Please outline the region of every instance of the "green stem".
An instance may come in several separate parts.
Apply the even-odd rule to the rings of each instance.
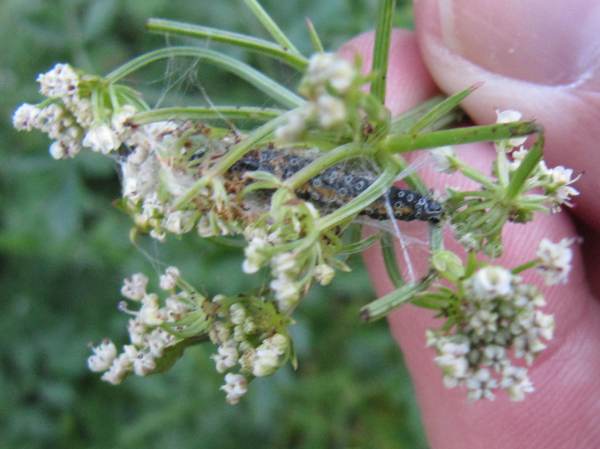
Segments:
[[[512,269],[511,272],[513,274],[520,274],[520,273],[532,268],[536,267],[541,261],[540,259],[534,259],[534,260],[524,263]]]
[[[395,10],[395,0],[380,0],[378,11],[377,26],[376,24],[375,39],[373,53],[373,61],[372,70],[375,74],[375,78],[371,85],[371,93],[384,104],[385,100],[387,71],[388,67],[389,50],[391,39],[392,23]]]
[[[286,88],[250,66],[230,57],[218,52],[202,48],[182,46],[180,47],[170,47],[157,50],[144,54],[130,61],[106,75],[105,80],[110,83],[115,83],[136,71],[156,61],[176,57],[191,57],[203,60],[230,72],[245,80],[267,94],[286,107],[298,107],[305,101]]]
[[[139,125],[161,121],[170,120],[195,120],[218,119],[234,119],[267,121],[279,116],[286,111],[280,109],[253,107],[231,106],[217,106],[215,107],[172,107],[156,109],[142,112],[137,114],[131,119],[132,123]]]
[[[495,151],[497,152],[496,161],[496,168],[498,177],[498,181],[500,185],[504,188],[508,185],[509,181],[509,173],[508,160],[506,154],[506,152],[502,149]]]
[[[226,43],[247,49],[279,60],[300,71],[302,71],[306,68],[308,61],[298,53],[294,53],[287,49],[266,40],[246,35],[203,26],[170,20],[162,19],[152,18],[147,21],[146,26],[149,31],[160,33],[166,33]]]
[[[312,21],[307,17],[305,20],[311,42],[313,47],[316,52],[322,53],[325,51],[321,40],[316,30]]]
[[[284,183],[290,190],[295,190],[328,168],[348,159],[354,158],[366,154],[367,149],[362,145],[354,143],[349,143],[330,151],[319,157],[296,173]]]
[[[288,50],[297,55],[301,55],[301,54],[285,34],[256,0],[245,0],[243,1],[261,23],[265,29],[269,32],[276,42],[278,42],[283,48]]]
[[[390,311],[399,306],[410,301],[416,294],[421,292],[428,288],[431,283],[435,278],[435,274],[431,272],[417,283],[413,284],[406,284],[394,291],[368,304],[362,308],[360,314],[362,319],[368,322],[375,321],[387,315]]]
[[[452,158],[452,163],[456,165],[461,173],[465,176],[477,182],[489,190],[495,190],[496,188],[495,184],[484,174],[475,169],[474,168],[464,164],[460,160],[456,158]]]
[[[397,153],[408,152],[420,149],[429,149],[449,145],[469,143],[484,141],[493,141],[502,140],[515,137],[524,136],[540,131],[540,127],[533,122],[522,121],[506,124],[498,124],[477,126],[429,132],[424,134],[390,134],[384,141],[383,146],[385,150],[391,153]]]

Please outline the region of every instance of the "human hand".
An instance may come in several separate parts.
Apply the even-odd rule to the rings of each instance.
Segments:
[[[516,448],[600,448],[600,395],[600,311],[594,293],[600,285],[600,277],[594,275],[600,248],[600,158],[597,148],[600,137],[600,78],[598,28],[600,24],[600,6],[591,0],[546,2],[542,0],[509,3],[490,0],[469,1],[465,0],[443,1],[421,0],[415,2],[416,32],[395,31],[392,43],[386,103],[395,115],[432,96],[439,88],[449,95],[481,81],[483,85],[464,102],[463,107],[475,123],[492,123],[497,109],[516,109],[546,128],[545,158],[550,166],[563,164],[585,174],[576,186],[581,193],[573,210],[557,215],[541,215],[529,225],[507,225],[504,232],[505,251],[501,260],[512,266],[531,259],[541,239],[546,237],[554,241],[577,235],[584,236],[584,244],[574,250],[573,270],[568,284],[545,289],[548,311],[556,316],[557,324],[555,338],[529,371],[537,391],[516,404],[500,394],[494,403],[483,401],[468,403],[464,391],[444,389],[440,370],[433,362],[433,351],[425,348],[425,328],[435,327],[435,320],[427,312],[407,305],[390,316],[391,331],[403,350],[416,390],[429,440],[433,449]],[[458,153],[471,164],[488,170],[495,150],[488,143],[463,146]],[[378,251],[366,255],[368,267],[379,296],[392,289]],[[352,40],[340,51],[347,56],[359,52],[369,67],[373,35],[367,34]],[[460,175],[443,175],[425,170],[423,177],[432,188],[442,190],[448,185],[467,185]],[[426,264],[425,255],[413,251],[412,260],[417,266]],[[460,248],[447,236],[448,247],[456,252]]]

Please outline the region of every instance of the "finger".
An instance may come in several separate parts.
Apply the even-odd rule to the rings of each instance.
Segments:
[[[434,352],[425,348],[425,329],[438,328],[442,323],[434,320],[431,313],[411,306],[404,306],[390,315],[390,325],[394,336],[400,344],[412,377],[432,449],[517,448],[561,448],[600,447],[600,429],[595,425],[599,402],[594,392],[600,387],[600,357],[597,349],[600,342],[600,312],[588,289],[584,276],[579,248],[575,248],[574,266],[569,284],[544,290],[548,303],[547,312],[555,315],[557,324],[555,338],[529,372],[537,390],[521,403],[513,403],[500,393],[494,403],[468,403],[464,389],[447,390],[443,387],[441,370],[433,363]],[[541,239],[545,237],[557,241],[564,237],[575,236],[576,232],[567,215],[555,216],[542,215],[529,225],[508,225],[504,231],[505,253],[498,263],[512,267],[531,259]],[[387,277],[384,265],[379,254],[373,249],[366,257],[367,265],[378,294],[383,295],[393,288]],[[468,146],[459,151],[459,156],[471,164],[489,168],[493,158],[493,148],[483,144]],[[426,183],[436,188],[447,186],[466,187],[468,183],[458,175],[449,176],[426,171],[423,176]],[[422,271],[427,262],[425,254],[410,250],[413,261]],[[446,247],[460,254],[461,250],[458,244],[446,235]],[[539,283],[534,275],[525,275],[526,282]],[[586,437],[589,443],[593,440],[597,444],[583,444]]]
[[[424,415],[427,432],[433,448],[526,447],[586,447],[574,435],[591,440],[600,438],[594,426],[594,416],[591,412],[596,407],[593,391],[599,387],[596,373],[600,370],[600,363],[594,347],[598,344],[598,314],[581,274],[581,259],[578,251],[575,258],[574,277],[569,285],[554,289],[548,296],[550,312],[557,314],[557,336],[544,357],[531,374],[538,391],[524,403],[512,404],[502,397],[494,404],[467,404],[464,392],[444,389],[441,382],[441,372],[433,364],[431,351],[425,349],[424,330],[436,324],[429,313],[407,306],[391,315],[392,331],[402,346]],[[531,255],[542,236],[556,240],[575,233],[566,215],[561,217],[545,217],[531,226],[510,227],[506,236],[506,257],[516,264],[524,261],[525,255]],[[391,290],[380,255],[372,250],[367,256],[367,263],[379,294],[383,294]],[[401,73],[412,70],[408,59],[399,58],[402,63],[401,70],[390,71],[387,82],[396,87],[390,100],[396,105],[403,105],[406,100],[394,98],[419,87],[402,88],[402,79],[413,79]],[[483,145],[474,145],[463,151],[472,164],[489,167],[491,149]],[[440,188],[460,182],[456,177],[425,174],[428,182]],[[352,43],[355,48],[369,51],[371,43],[367,35]],[[426,255],[413,253],[413,259],[417,265],[427,265]],[[571,446],[564,443],[567,434]],[[415,101],[413,97],[408,103],[408,107]],[[548,432],[548,427],[554,427],[554,432]],[[393,54],[398,43],[394,41]]]
[[[486,123],[494,122],[494,109],[515,109],[524,113],[525,117],[535,119],[546,128],[546,159],[550,165],[564,164],[585,174],[576,186],[581,192],[573,212],[594,228],[600,228],[600,154],[597,147],[600,140],[600,49],[596,32],[600,26],[600,4],[595,0],[560,0],[549,3],[544,0],[531,0],[520,2],[499,2],[495,0],[416,0],[415,5],[416,28],[424,60],[434,79],[444,92],[453,93],[483,80],[483,86],[464,102],[464,107],[475,122]]]

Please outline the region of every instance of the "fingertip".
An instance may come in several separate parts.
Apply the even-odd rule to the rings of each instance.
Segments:
[[[541,1],[503,3],[490,0],[475,2],[463,0],[428,0],[415,2],[415,19],[417,36],[424,61],[439,87],[448,94],[456,93],[477,82],[483,82],[482,86],[464,101],[462,106],[476,123],[492,123],[495,119],[495,109],[516,109],[523,113],[525,118],[537,120],[546,130],[545,159],[551,166],[565,164],[579,172],[588,173],[575,185],[582,193],[573,212],[593,227],[600,228],[600,198],[595,194],[600,188],[600,154],[595,150],[600,137],[600,129],[596,124],[600,118],[600,67],[590,55],[598,52],[594,40],[581,38],[589,35],[590,27],[600,24],[600,4],[587,0],[577,0],[575,4],[562,0],[552,7]]]

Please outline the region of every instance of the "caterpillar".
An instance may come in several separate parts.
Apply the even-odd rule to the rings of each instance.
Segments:
[[[328,211],[342,206],[357,196],[365,190],[374,182],[376,175],[373,171],[361,169],[352,169],[345,165],[339,165],[328,168],[295,191],[298,197],[309,201],[322,210]],[[360,213],[376,220],[385,220],[389,218],[388,210],[390,206],[395,219],[406,221],[419,220],[437,224],[441,219],[443,214],[442,205],[427,195],[423,195],[415,191],[392,186],[389,190]],[[288,179],[311,162],[312,158],[296,154],[292,154],[272,149],[262,149],[249,152],[229,169],[230,174],[241,178],[246,172],[257,171],[263,171],[271,173],[283,180]]]

